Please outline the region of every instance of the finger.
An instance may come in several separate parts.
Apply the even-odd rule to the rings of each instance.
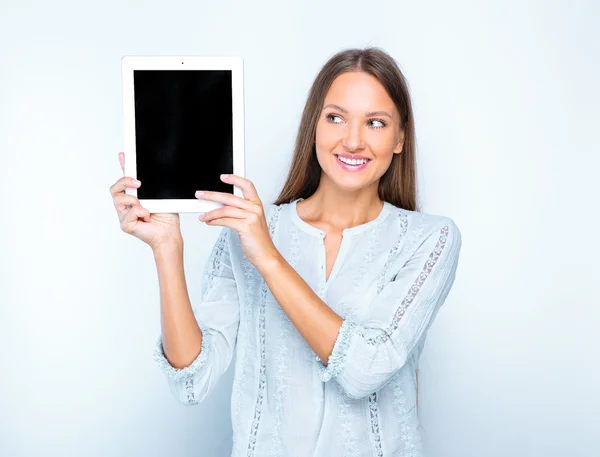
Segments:
[[[234,218],[222,217],[224,218],[219,218],[211,220],[212,221],[207,222],[207,225],[214,226],[224,226],[229,227],[239,232],[244,228],[245,223],[242,219]]]
[[[139,199],[134,196],[123,193],[114,197],[114,205],[117,210],[119,214],[119,219],[133,206],[141,206]]]
[[[210,211],[206,213],[203,217],[199,215],[199,219],[204,222],[208,222],[215,219],[226,217],[238,219],[248,219],[250,215],[252,217],[256,217],[255,214],[236,207],[229,206],[225,206]]]
[[[125,214],[121,222],[121,228],[127,227],[137,220],[139,218],[146,219],[150,217],[150,212],[146,209],[140,206],[132,206],[130,210]]]
[[[119,152],[119,159],[120,165],[124,174],[124,152]]]
[[[227,205],[243,209],[249,211],[256,212],[256,207],[258,202],[254,202],[238,196],[223,192],[207,191],[202,191],[201,195],[198,194],[198,192],[194,195],[201,200],[206,200],[218,202]]]
[[[142,183],[136,184],[135,179],[131,177],[125,177],[120,178],[117,182],[110,187],[110,194],[114,197],[120,193],[125,191],[126,188],[139,188]]]
[[[114,201],[115,205],[136,206],[141,206],[141,204],[138,198],[132,195],[127,194],[123,193],[124,194],[119,194],[115,196]]]
[[[241,189],[243,194],[244,198],[251,201],[260,201],[258,194],[252,181],[234,174],[227,175],[221,175],[221,179],[225,182],[232,184],[237,187]]]

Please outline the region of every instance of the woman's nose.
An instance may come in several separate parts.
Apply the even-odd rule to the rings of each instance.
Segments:
[[[342,141],[342,145],[349,150],[353,150],[362,148],[362,137],[361,126],[356,124],[348,124],[344,132],[344,136]]]

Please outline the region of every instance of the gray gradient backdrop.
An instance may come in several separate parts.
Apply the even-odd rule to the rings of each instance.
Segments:
[[[429,335],[421,363],[420,404],[430,457],[591,457],[600,455],[599,437],[600,331],[598,208],[599,42],[599,6],[593,2],[440,1],[250,2],[161,1],[45,2],[7,0],[0,2],[0,457],[228,456],[231,448],[230,412],[231,369],[211,398],[197,407],[185,407],[175,402],[151,355],[160,327],[158,284],[151,251],[142,242],[121,232],[108,187],[122,175],[116,154],[123,148],[120,58],[126,54],[240,55],[245,59],[247,173],[265,202],[273,199],[283,183],[307,91],[319,68],[335,52],[346,47],[374,45],[383,47],[397,59],[410,83],[416,116],[420,187],[424,211],[453,217],[463,233],[463,256],[455,286]],[[186,273],[192,301],[198,301],[202,269],[219,229],[198,222],[195,214],[182,215]]]

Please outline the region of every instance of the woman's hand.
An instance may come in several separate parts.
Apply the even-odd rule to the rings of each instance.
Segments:
[[[225,182],[234,185],[242,190],[244,198],[227,193],[220,192],[202,191],[196,192],[196,197],[202,200],[207,200],[221,203],[225,206],[211,210],[198,218],[208,225],[230,227],[238,232],[245,255],[253,265],[258,266],[259,262],[268,261],[274,256],[279,254],[272,241],[264,212],[263,205],[252,182],[236,175],[221,175],[221,179]]]
[[[182,239],[178,213],[151,213],[146,209],[141,206],[139,199],[132,195],[126,194],[125,189],[128,187],[140,187],[141,184],[135,184],[134,179],[130,177],[123,176],[110,187],[110,191],[113,198],[113,202],[118,214],[121,228],[124,232],[133,235],[149,245],[154,249],[160,246],[164,243],[173,242],[180,242]],[[124,173],[124,152],[119,153],[119,160],[121,167]]]

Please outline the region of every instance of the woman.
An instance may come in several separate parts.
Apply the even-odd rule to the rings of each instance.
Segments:
[[[184,404],[199,404],[209,395],[236,354],[231,410],[233,426],[233,456],[424,456],[417,412],[417,366],[427,332],[454,282],[462,235],[451,218],[417,212],[414,121],[407,84],[394,59],[378,48],[344,50],[331,58],[321,70],[312,86],[302,117],[289,174],[280,195],[273,204],[263,205],[252,182],[234,175],[221,179],[242,189],[244,198],[225,193],[205,192],[196,197],[224,204],[200,217],[206,224],[223,227],[207,262],[198,306],[190,306],[183,268],[183,244],[177,214],[149,214],[135,197],[124,194],[125,188],[135,184],[125,176],[111,187],[123,230],[151,245],[159,274],[162,331],[154,354],[175,397]]]

